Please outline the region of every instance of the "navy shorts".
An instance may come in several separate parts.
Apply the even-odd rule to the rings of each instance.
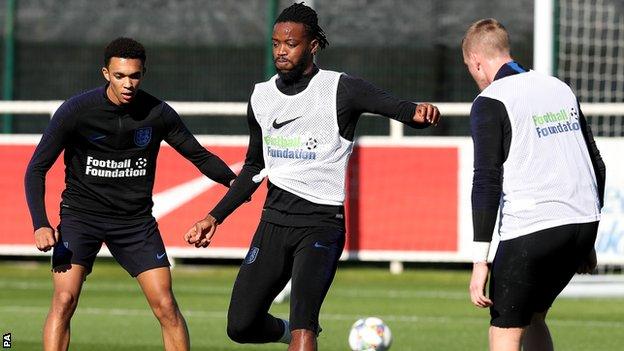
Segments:
[[[156,220],[153,218],[121,224],[80,218],[72,214],[62,214],[58,230],[61,238],[54,247],[52,258],[52,269],[61,269],[71,264],[77,264],[87,268],[87,274],[91,272],[96,256],[104,242],[106,244],[112,255],[129,274],[134,277],[147,270],[159,267],[169,267],[169,262]]]
[[[492,267],[489,294],[493,304],[490,308],[491,325],[503,328],[516,328],[528,326],[534,313],[540,313],[548,310],[556,298],[569,282],[575,273],[583,259],[587,257],[594,245],[598,226],[598,222],[578,224],[571,224],[547,229],[509,240],[500,241]]]

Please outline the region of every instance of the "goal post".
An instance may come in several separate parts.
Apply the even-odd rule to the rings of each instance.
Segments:
[[[534,0],[534,30],[533,53],[533,69],[539,72],[552,75],[554,73],[555,51],[555,0]]]

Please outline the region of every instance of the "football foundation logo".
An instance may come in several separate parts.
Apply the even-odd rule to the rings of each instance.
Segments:
[[[536,129],[536,132],[539,138],[545,137],[556,134],[561,133],[577,131],[581,129],[578,119],[578,112],[575,107],[571,108],[569,113],[566,113],[565,109],[555,112],[551,112],[541,115],[537,115],[531,116]]]
[[[91,156],[87,156],[86,168],[85,169],[85,174],[96,177],[113,178],[121,178],[146,176],[147,172],[147,159],[141,157],[135,160],[134,165],[131,158],[118,161],[114,160],[103,160],[97,159]]]
[[[317,149],[320,140],[314,137],[292,136],[293,137],[285,136],[275,136],[269,135],[262,138],[267,149],[267,153],[269,157],[276,158],[296,159],[313,160],[317,158]]]

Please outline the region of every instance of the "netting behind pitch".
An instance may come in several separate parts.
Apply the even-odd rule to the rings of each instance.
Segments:
[[[622,10],[624,6],[621,1],[599,0],[558,0],[558,25],[556,29],[558,32],[557,75],[569,84],[575,91],[581,103],[594,102],[624,102],[624,15]],[[624,136],[624,119],[622,115],[602,115],[589,118],[594,133],[600,136]]]

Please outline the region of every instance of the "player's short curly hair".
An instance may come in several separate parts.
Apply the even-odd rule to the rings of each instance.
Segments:
[[[318,24],[318,17],[316,11],[310,7],[306,6],[303,2],[299,3],[295,3],[284,9],[276,19],[275,23],[291,22],[303,24],[307,33],[312,39],[316,39],[318,41],[320,49],[324,49],[329,43],[323,30]]]
[[[104,56],[104,64],[106,68],[108,66],[112,57],[115,57],[131,59],[140,59],[143,65],[145,65],[146,57],[146,52],[144,46],[140,43],[133,39],[125,37],[120,37],[115,39],[108,44],[105,49]]]

